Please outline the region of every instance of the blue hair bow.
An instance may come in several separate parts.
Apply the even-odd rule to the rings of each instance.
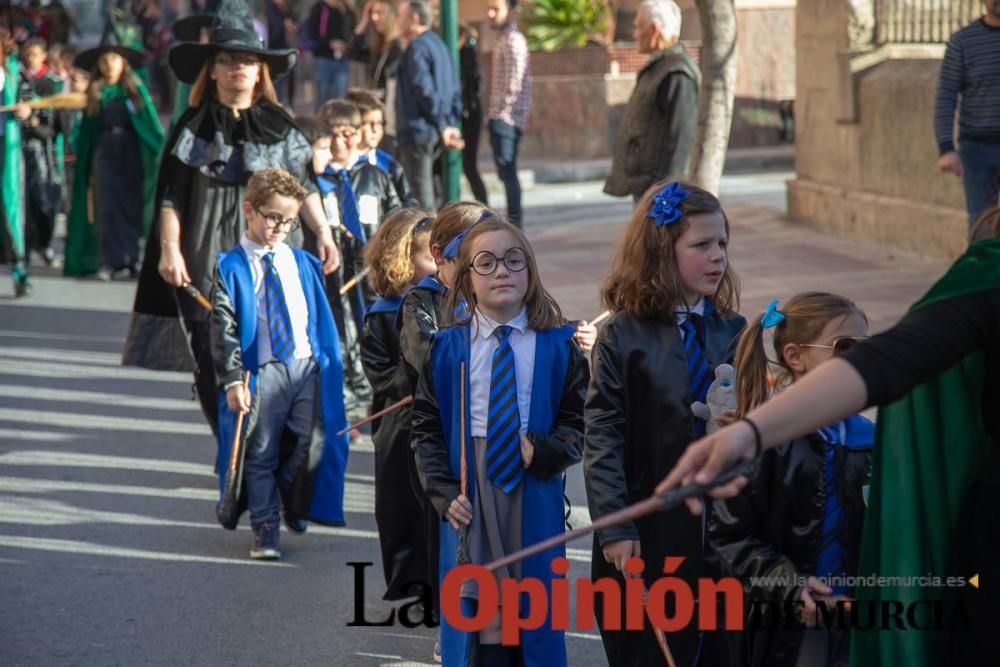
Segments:
[[[680,204],[684,202],[691,194],[683,188],[680,183],[675,181],[665,186],[653,196],[653,204],[647,216],[655,221],[656,226],[668,226],[673,224],[683,217],[683,213],[680,208]]]
[[[766,329],[771,328],[785,321],[786,317],[783,313],[778,310],[779,300],[775,299],[770,302],[767,306],[761,322],[763,328]]]
[[[443,257],[447,259],[453,259],[457,258],[460,251],[461,245],[469,231],[482,222],[492,216],[492,212],[488,209],[483,211],[479,219],[474,223],[454,237],[445,247],[442,252]]]

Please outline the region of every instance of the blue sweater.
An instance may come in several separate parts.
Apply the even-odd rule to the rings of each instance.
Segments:
[[[457,126],[461,117],[462,107],[461,88],[455,63],[445,44],[437,34],[429,29],[412,41],[401,58],[397,72],[396,125],[399,140],[426,140],[436,138],[444,127]]]
[[[941,69],[935,109],[935,135],[941,154],[955,150],[953,131],[955,109],[959,108],[959,138],[1000,144],[1000,28],[991,27],[981,19],[958,31],[952,36],[946,50]]]

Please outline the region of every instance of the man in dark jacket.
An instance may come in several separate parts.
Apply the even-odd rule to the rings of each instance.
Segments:
[[[651,184],[669,177],[679,179],[686,177],[696,128],[700,75],[697,66],[679,42],[681,12],[674,0],[643,0],[638,9],[634,25],[634,36],[640,52],[653,54],[637,76],[637,82],[620,120],[610,176],[606,180],[604,191],[615,196],[631,195],[637,200]]]
[[[407,47],[400,61],[397,77],[398,85],[396,104],[398,152],[405,172],[410,179],[414,194],[422,207],[432,210],[436,208],[433,183],[433,166],[434,154],[439,140],[447,148],[461,149],[463,144],[460,131],[457,127],[462,111],[461,87],[454,62],[444,42],[430,28],[433,14],[429,4],[421,0],[414,0],[400,4],[400,27]]]

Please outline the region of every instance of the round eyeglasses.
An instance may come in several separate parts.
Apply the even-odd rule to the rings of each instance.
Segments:
[[[525,251],[519,247],[508,248],[504,256],[498,257],[490,251],[481,251],[474,256],[469,266],[480,276],[489,276],[494,274],[498,266],[502,262],[508,271],[516,273],[525,270],[527,263]]]
[[[255,207],[255,211],[264,218],[269,228],[276,228],[287,227],[288,232],[296,231],[300,224],[299,218],[295,217],[286,219],[276,212],[270,212],[266,213]]]

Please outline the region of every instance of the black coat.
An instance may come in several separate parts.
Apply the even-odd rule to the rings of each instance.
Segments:
[[[650,496],[694,438],[695,419],[690,411],[691,397],[684,348],[674,316],[644,321],[624,312],[614,314],[600,332],[592,354],[592,376],[585,407],[586,426],[584,468],[590,514],[594,520]],[[685,556],[684,562],[674,574],[686,580],[694,592],[698,590],[697,578],[716,575],[703,551],[703,523],[683,507],[598,532],[593,543],[592,578],[610,577],[622,583],[621,575],[603,558],[602,545],[619,540],[640,540],[647,588],[661,576],[665,556]],[[644,632],[602,631],[602,637],[611,667],[659,665],[664,659],[649,627]],[[715,312],[705,318],[705,352],[710,368],[731,360],[735,342],[746,321],[738,315]],[[669,646],[678,665],[693,665],[698,648],[696,622],[686,629],[669,634]],[[711,656],[719,649],[706,635],[702,651],[702,665],[719,664]],[[598,626],[604,627],[598,606]]]
[[[408,406],[397,410],[372,423],[372,436],[375,452],[375,513],[387,590],[383,599],[396,600],[417,594],[406,587],[411,581],[423,581],[435,588],[436,581],[429,581],[428,552],[422,494],[416,484],[417,476],[410,440],[410,410]],[[401,364],[399,334],[395,323],[399,310],[378,310],[367,315],[361,341],[361,358],[364,371],[373,391],[372,412],[376,412],[410,395],[412,391]]]
[[[709,538],[714,548],[744,583],[748,614],[744,664],[765,667],[795,666],[802,637],[802,630],[786,629],[786,620],[794,627],[797,623],[780,615],[780,603],[797,601],[803,588],[792,583],[795,578],[815,575],[821,548],[821,534],[825,510],[824,456],[828,445],[817,435],[810,435],[768,451],[763,455],[759,469],[746,490],[736,498],[715,502],[709,521]],[[846,574],[857,572],[864,509],[863,488],[871,479],[871,446],[863,447],[833,447],[834,478],[839,480],[840,500],[845,520],[842,529]],[[750,577],[771,577],[787,579],[788,585],[751,585]],[[763,600],[777,604],[752,606],[751,600]]]

